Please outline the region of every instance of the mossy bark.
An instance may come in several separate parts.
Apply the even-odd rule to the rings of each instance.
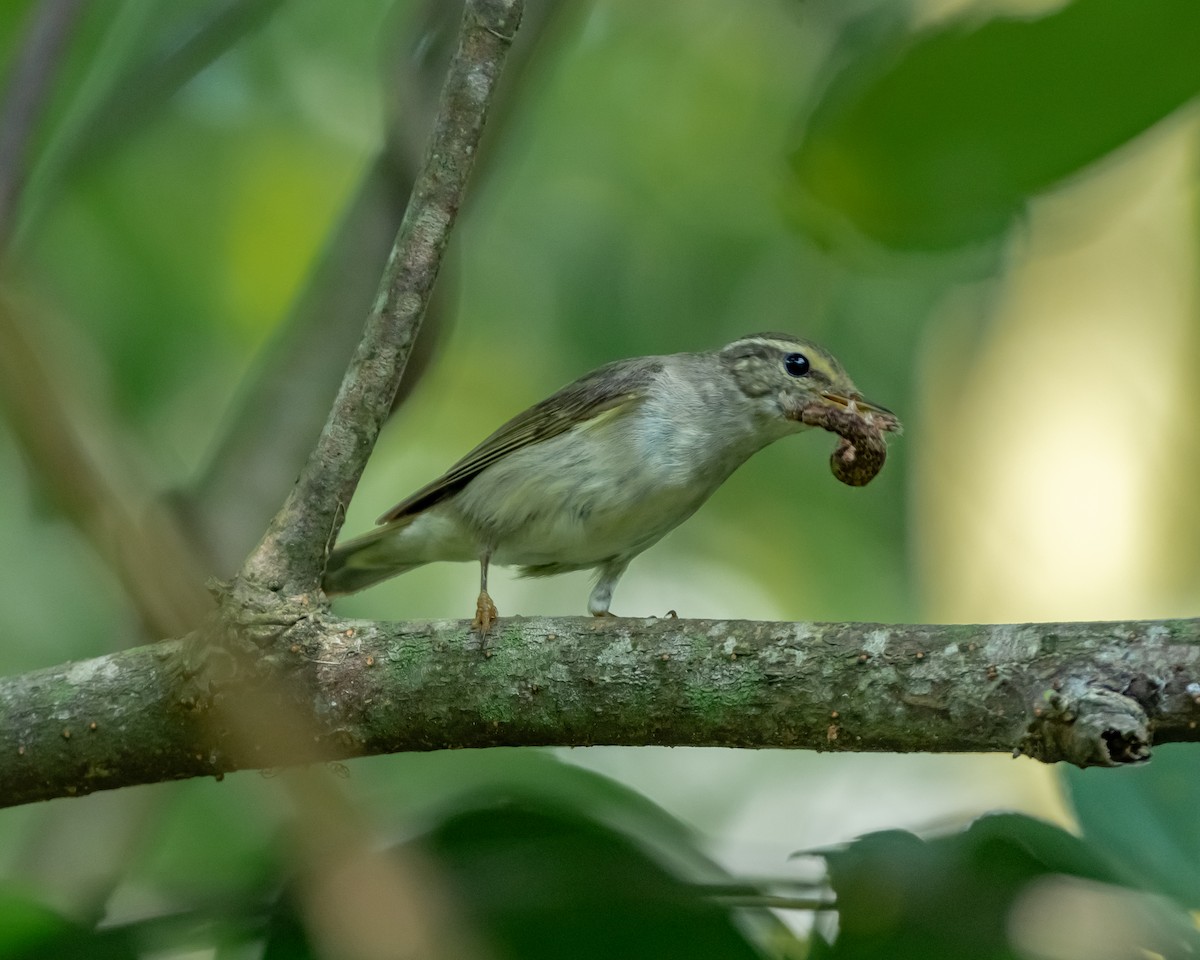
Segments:
[[[401,623],[342,620],[313,612],[272,628],[271,654],[243,659],[201,634],[0,681],[0,806],[142,783],[400,751],[542,745],[643,744],[895,752],[1011,752],[1082,765],[1116,765],[1146,759],[1153,743],[1200,739],[1200,620],[1012,625],[907,625],[513,618],[497,622],[486,654],[465,621],[429,621]]]

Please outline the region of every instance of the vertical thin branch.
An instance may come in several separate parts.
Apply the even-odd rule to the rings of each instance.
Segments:
[[[467,0],[458,46],[449,68],[432,137],[362,339],[346,373],[324,429],[293,490],[241,572],[247,580],[290,595],[311,592],[319,586],[327,544],[333,541],[395,394],[433,288],[450,232],[460,207],[497,81],[520,20],[522,0]]]
[[[385,87],[400,104],[385,109],[385,146],[361,179],[357,191],[325,245],[300,294],[245,379],[203,470],[177,500],[197,538],[205,542],[217,570],[235,571],[256,544],[313,447],[363,329],[345,319],[366,317],[375,300],[383,271],[402,221],[437,113],[440,92],[455,45],[462,10],[441,0],[426,0],[416,27],[405,21],[406,31],[383,31],[387,45],[381,52]],[[415,385],[432,352],[453,280],[443,269],[437,293],[428,308],[397,399]],[[430,45],[429,35],[443,39]]]

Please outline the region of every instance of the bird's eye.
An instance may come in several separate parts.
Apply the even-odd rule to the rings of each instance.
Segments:
[[[801,377],[807,375],[810,370],[810,363],[805,355],[798,353],[792,353],[785,356],[783,363],[785,369],[788,374],[794,377]]]

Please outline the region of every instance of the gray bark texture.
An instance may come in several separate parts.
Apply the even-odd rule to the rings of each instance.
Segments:
[[[644,744],[898,752],[1010,752],[1081,765],[1119,765],[1146,760],[1154,743],[1200,739],[1200,620],[1006,625],[895,625],[563,618],[498,620],[485,652],[466,621],[386,622],[341,620],[317,610],[282,621],[268,614],[258,618],[271,642],[257,655],[237,652],[203,633],[0,681],[0,804],[8,805],[135,784],[401,751],[544,745]]]

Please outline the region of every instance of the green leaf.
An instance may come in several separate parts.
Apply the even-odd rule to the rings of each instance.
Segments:
[[[1200,807],[1200,775],[1196,769],[1200,754],[1193,745],[1170,745],[1157,748],[1151,764],[1119,771],[1065,769],[1064,780],[1084,836],[1122,865],[1130,877],[1147,890],[1166,894],[1191,910],[1200,909],[1200,821],[1195,813]]]
[[[819,943],[814,956],[851,960],[886,957],[890,960],[959,960],[1014,960],[1023,955],[1011,945],[1013,908],[1038,880],[1073,877],[1089,883],[1081,889],[1096,890],[1098,884],[1121,884],[1123,877],[1104,855],[1087,842],[1055,826],[1022,815],[1008,814],[982,817],[963,833],[927,840],[899,830],[868,835],[837,851],[824,852],[838,905],[839,933],[833,944]],[[1159,928],[1170,929],[1171,944],[1189,936],[1183,913],[1149,908],[1130,893],[1130,916],[1143,924],[1152,913]]]
[[[130,960],[137,957],[137,952],[125,931],[99,933],[78,925],[31,899],[11,892],[0,893],[0,960],[34,960],[38,958],[91,958],[95,960]]]
[[[423,861],[441,867],[442,878],[471,933],[488,947],[489,955],[534,960],[545,957],[591,960],[687,957],[691,960],[735,960],[770,956],[802,956],[802,947],[793,934],[765,910],[724,906],[708,893],[713,885],[725,892],[734,887],[753,893],[754,885],[738,883],[702,853],[687,827],[641,795],[616,782],[538,751],[467,751],[443,755],[449,764],[417,761],[405,767],[411,779],[430,787],[428,775],[438,768],[451,779],[431,791],[442,796],[424,818],[436,825],[417,841]],[[265,957],[311,957],[302,913],[288,888],[272,912]],[[408,764],[411,757],[390,758]]]
[[[764,954],[748,940],[732,909],[717,905],[693,884],[663,867],[633,836],[569,808],[536,800],[515,798],[466,811],[447,820],[426,839],[427,846],[450,871],[462,894],[461,902],[497,956],[591,960],[686,957],[696,960],[731,960],[761,958]]]
[[[1200,5],[1191,0],[1076,0],[1054,14],[1037,19],[950,22],[915,38],[894,39],[857,58],[830,84],[809,120],[805,140],[792,159],[808,213],[831,207],[876,240],[895,247],[945,247],[981,240],[1005,229],[1030,197],[1106,156],[1189,101],[1200,89],[1200,59],[1195,52],[1195,37],[1200,34]]]

